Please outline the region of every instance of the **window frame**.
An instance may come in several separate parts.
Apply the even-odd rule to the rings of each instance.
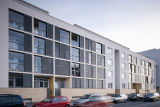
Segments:
[[[125,69],[125,63],[122,62],[121,65],[122,68]]]
[[[80,49],[73,47],[72,48],[72,61],[79,62],[80,62]],[[75,49],[79,51],[78,54],[78,56],[74,56],[76,55],[74,54],[73,53],[73,49]],[[75,60],[76,57],[78,58],[78,61]]]
[[[122,89],[126,89],[126,84],[124,83],[122,83]]]
[[[80,36],[74,33],[72,33],[72,37],[71,41],[73,46],[80,47]],[[73,40],[73,36],[77,36],[75,37],[79,38],[79,41],[77,41]],[[78,46],[73,44],[73,41],[79,44],[78,45]],[[77,40],[78,40],[78,39],[77,38]]]
[[[113,78],[113,71],[108,71],[108,77]]]
[[[44,22],[34,18],[34,34],[44,37],[47,37],[47,23]],[[46,25],[45,28],[46,28],[46,31],[44,29],[41,29],[39,28],[39,23],[42,23]],[[36,20],[38,22],[38,27],[35,27]],[[41,32],[41,34],[38,33]],[[37,30],[37,31],[36,30]],[[36,33],[37,32],[37,33]],[[43,33],[42,33],[43,32]]]
[[[108,47],[107,49],[107,53],[112,55],[112,48]]]
[[[122,73],[122,79],[126,79],[126,74],[124,73]]]
[[[102,54],[102,44],[97,42],[96,43],[96,53],[100,54]],[[98,45],[100,45],[100,48],[98,48]],[[100,53],[99,52],[100,50]]]
[[[107,61],[109,66],[112,66],[113,64],[113,63],[112,59],[108,59],[108,61]]]
[[[121,52],[121,58],[125,59],[125,53]]]
[[[49,88],[49,80],[48,79],[44,79],[40,78],[39,81],[39,88]],[[45,87],[45,82],[48,82],[48,87]],[[44,83],[43,84],[43,87],[40,86],[40,82]]]
[[[46,40],[38,37],[34,37],[34,52],[35,54],[46,55]],[[40,49],[44,50],[44,54],[40,53],[39,54],[37,50],[37,54],[35,51],[35,47],[36,49]],[[39,44],[40,46],[39,40],[42,40],[44,41],[44,48],[40,47]],[[35,45],[35,39],[37,39],[38,41],[37,45],[39,46],[37,48]]]
[[[108,89],[113,89],[113,83],[108,83]]]
[[[34,73],[41,73],[42,71],[42,57],[40,56],[34,56]],[[40,66],[36,65],[35,64],[35,57],[40,58],[41,62],[40,60],[41,63]],[[40,68],[41,71],[35,72],[35,67],[37,68],[41,67]]]
[[[70,44],[70,36],[70,32],[66,30],[62,29],[60,29],[60,42],[66,43],[66,44]],[[65,37],[61,35],[61,31],[68,32],[69,36],[68,34],[69,37],[69,38],[67,38]],[[63,42],[61,38],[65,39],[66,40],[67,39],[68,41],[68,43],[64,42],[64,40]]]
[[[81,64],[77,63],[72,62],[71,65],[72,68],[72,65],[74,65],[74,70],[71,68],[72,74],[72,76],[80,77],[81,75],[80,69],[80,65]],[[79,76],[77,76],[76,74],[78,70],[77,71],[75,66],[78,65],[79,65]],[[73,75],[73,71],[74,73],[75,75]]]

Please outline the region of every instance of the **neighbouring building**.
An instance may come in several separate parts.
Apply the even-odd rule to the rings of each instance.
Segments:
[[[123,93],[127,94],[135,92],[140,93],[144,93],[147,88],[150,92],[154,92],[156,88],[156,68],[158,60],[149,58],[137,53],[130,51],[130,49],[104,37],[86,29],[78,25],[72,25],[50,16],[48,12],[40,8],[21,0],[0,0],[0,23],[1,27],[0,32],[1,32],[0,39],[0,94],[20,94],[24,98],[31,98],[33,102],[39,101],[48,96],[57,96],[62,95],[67,96],[71,99],[87,93],[99,93],[103,94],[112,93]]]

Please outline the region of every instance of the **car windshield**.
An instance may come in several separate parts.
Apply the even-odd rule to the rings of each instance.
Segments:
[[[147,96],[153,96],[155,94],[151,93],[148,93]]]
[[[120,94],[114,94],[110,97],[120,97]]]
[[[137,94],[136,93],[132,93],[131,96],[136,96]]]
[[[51,99],[52,98],[46,98],[41,102],[49,102]]]
[[[87,99],[92,95],[85,95],[80,98],[81,99]]]
[[[92,96],[90,99],[90,101],[95,101],[104,100],[104,97],[100,96]]]

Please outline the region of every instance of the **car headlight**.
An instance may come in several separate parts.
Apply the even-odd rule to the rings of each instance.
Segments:
[[[117,100],[119,99],[114,99]]]

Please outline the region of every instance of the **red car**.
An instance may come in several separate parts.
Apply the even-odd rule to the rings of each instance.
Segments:
[[[113,101],[109,99],[107,99],[101,96],[95,96],[93,97],[88,101],[77,105],[76,107],[109,107],[107,106],[111,107],[112,105],[112,103]]]
[[[70,101],[68,98],[69,97],[63,96],[54,96],[56,97],[52,97],[46,98],[42,101],[38,103],[33,104],[33,106],[31,107],[70,107],[71,106]]]

